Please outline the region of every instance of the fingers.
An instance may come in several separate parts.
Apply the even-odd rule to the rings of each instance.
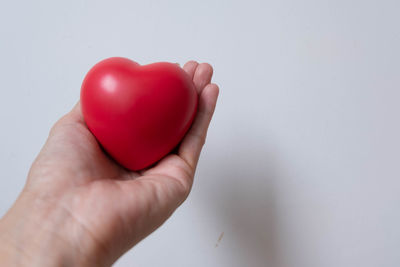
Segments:
[[[194,75],[197,68],[199,64],[195,61],[188,61],[183,67],[183,68],[189,76],[192,81],[194,76]]]
[[[210,84],[213,73],[213,69],[211,65],[207,63],[203,63],[199,64],[194,61],[190,61],[183,66],[185,70],[193,80],[194,84],[199,95],[199,102],[198,113],[192,126],[179,147],[178,153],[194,170],[197,164],[198,159],[206,138],[207,130],[215,108],[219,90],[218,86],[214,84]]]
[[[211,82],[211,80],[213,73],[213,69],[211,65],[207,63],[202,63],[198,65],[196,70],[194,74],[193,81],[197,90],[197,91],[200,95],[202,91],[205,87],[205,86]]]
[[[199,97],[199,106],[195,120],[191,128],[184,138],[178,151],[178,155],[182,158],[194,169],[195,169],[203,146],[206,138],[208,127],[214,112],[219,92],[219,87],[215,84],[208,84],[202,91]]]

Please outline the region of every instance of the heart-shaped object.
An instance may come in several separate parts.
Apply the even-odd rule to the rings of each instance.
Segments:
[[[169,153],[181,140],[190,127],[196,113],[198,96],[192,81],[185,71],[176,64],[162,62],[142,66],[126,58],[114,57],[99,62],[88,72],[83,82],[81,90],[81,105],[84,118],[89,129],[109,155],[126,168],[132,170],[140,170],[153,164]]]

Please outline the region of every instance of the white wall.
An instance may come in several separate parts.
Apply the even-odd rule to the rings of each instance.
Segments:
[[[5,213],[22,188],[29,166],[42,145],[52,124],[78,101],[81,81],[88,69],[99,60],[111,56],[125,56],[144,64],[156,61],[184,62],[190,59],[211,62],[215,67],[215,81],[221,86],[221,97],[200,164],[193,191],[188,200],[165,225],[123,257],[115,266],[272,267],[396,267],[400,266],[400,43],[400,3],[396,0],[340,0],[212,1],[53,1],[0,1],[0,174],[0,215]],[[223,231],[223,237],[216,248],[217,240]]]

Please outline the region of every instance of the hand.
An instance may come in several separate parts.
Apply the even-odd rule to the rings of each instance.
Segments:
[[[165,157],[153,167],[139,172],[130,172],[120,166],[105,154],[84,123],[79,103],[67,114],[57,122],[51,130],[47,141],[31,168],[26,185],[15,204],[0,222],[0,266],[109,266],[124,253],[161,225],[187,197],[191,188],[196,167],[218,96],[218,86],[210,83],[213,71],[210,65],[192,61],[185,64],[184,69],[193,80],[199,95],[199,109],[193,125],[184,138],[176,152]]]

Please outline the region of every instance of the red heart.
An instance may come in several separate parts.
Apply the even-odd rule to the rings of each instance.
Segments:
[[[197,110],[197,93],[190,77],[177,64],[167,63],[156,63],[142,66],[128,59],[115,57],[104,60],[96,64],[87,74],[83,82],[81,90],[81,103],[83,116],[89,129],[103,147],[118,163],[131,170],[140,170],[153,164],[169,153],[181,140],[191,125]]]

